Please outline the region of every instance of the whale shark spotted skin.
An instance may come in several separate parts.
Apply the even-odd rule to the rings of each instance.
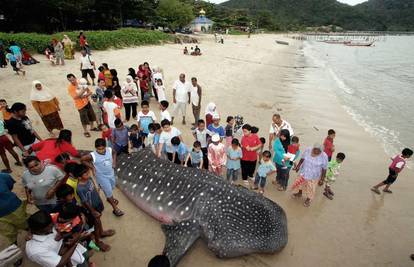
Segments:
[[[162,229],[166,237],[164,252],[168,257],[172,266],[176,266],[179,261],[195,241],[200,238],[206,241],[209,249],[221,258],[242,256],[251,253],[274,253],[284,248],[288,242],[287,221],[284,210],[274,202],[256,193],[241,187],[231,185],[222,178],[203,170],[183,167],[165,160],[159,159],[149,150],[142,150],[136,153],[129,155],[124,154],[118,157],[117,166],[118,186],[125,195],[141,209],[162,223]]]

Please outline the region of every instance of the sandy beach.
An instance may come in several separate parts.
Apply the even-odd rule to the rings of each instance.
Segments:
[[[216,102],[224,126],[226,116],[241,114],[246,122],[260,128],[259,135],[267,139],[272,113],[280,113],[291,125],[300,139],[302,149],[316,142],[322,143],[329,128],[336,129],[336,151],[346,152],[347,157],[341,169],[341,174],[334,186],[335,196],[333,202],[324,197],[320,187],[310,208],[305,208],[300,201],[291,199],[289,192],[278,192],[269,181],[264,195],[284,207],[288,218],[289,242],[282,252],[272,255],[255,254],[238,258],[222,260],[215,257],[202,240],[197,241],[180,263],[179,267],[234,266],[256,267],[275,266],[413,266],[409,256],[414,250],[414,211],[410,208],[414,198],[411,190],[414,186],[413,171],[406,168],[392,187],[394,193],[380,196],[372,193],[369,188],[386,177],[389,159],[380,143],[355,122],[342,106],[330,88],[321,87],[316,80],[308,81],[305,74],[313,69],[304,64],[300,41],[289,40],[290,46],[276,45],[275,40],[284,37],[273,35],[254,35],[249,39],[245,36],[226,37],[224,45],[216,44],[212,36],[204,36],[200,45],[203,57],[182,56],[183,45],[172,44],[104,51],[93,51],[93,56],[97,64],[106,63],[117,70],[122,83],[129,67],[136,67],[145,61],[149,62],[151,67],[160,66],[164,71],[168,99],[172,99],[172,85],[180,73],[185,73],[188,79],[196,76],[203,89],[202,112],[208,102]],[[47,132],[39,117],[30,105],[29,97],[32,80],[39,80],[53,91],[61,103],[61,116],[65,127],[74,132],[73,143],[79,149],[93,149],[93,142],[101,133],[92,133],[92,139],[83,137],[80,121],[72,100],[67,93],[66,74],[73,73],[80,77],[79,60],[66,61],[66,66],[51,66],[42,54],[35,56],[42,63],[26,67],[27,75],[23,77],[15,76],[10,68],[0,70],[0,98],[6,98],[9,104],[19,101],[28,104],[28,114],[41,136],[47,139]],[[103,226],[114,228],[118,233],[106,241],[113,247],[109,253],[95,253],[93,260],[98,266],[145,266],[154,255],[161,253],[164,246],[164,237],[159,223],[134,206],[120,191],[116,190],[115,195],[126,215],[120,218],[114,218],[109,207],[104,211]],[[188,145],[193,142],[189,126],[182,126],[177,119],[176,127],[183,131],[184,140]],[[20,182],[21,169],[14,168],[13,176],[18,181],[14,189],[23,198],[24,192]],[[159,115],[158,104],[152,99],[151,108]],[[36,266],[25,259],[23,266]],[[188,119],[193,119],[191,110],[187,109]],[[19,244],[23,244],[24,234],[19,237]],[[297,176],[292,170],[290,182]],[[0,238],[0,248],[4,248],[4,240]]]

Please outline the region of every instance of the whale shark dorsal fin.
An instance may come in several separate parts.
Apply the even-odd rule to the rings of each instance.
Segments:
[[[193,220],[187,220],[185,221],[177,222],[170,225],[164,224],[161,226],[164,233],[166,237],[166,241],[164,249],[164,254],[169,258],[171,266],[174,267],[184,255],[187,251],[200,236],[200,227],[197,221]]]

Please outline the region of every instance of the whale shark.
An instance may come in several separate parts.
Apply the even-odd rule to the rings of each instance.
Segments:
[[[219,258],[227,258],[236,257],[252,253],[274,253],[283,249],[288,241],[287,219],[284,211],[279,205],[259,194],[240,186],[232,185],[222,178],[203,170],[181,166],[166,160],[157,158],[150,150],[145,149],[132,154],[123,154],[118,157],[116,171],[118,188],[139,208],[160,222],[166,238],[164,249],[164,254],[169,258],[171,266],[176,266],[197,239],[201,238],[206,242],[209,249]]]

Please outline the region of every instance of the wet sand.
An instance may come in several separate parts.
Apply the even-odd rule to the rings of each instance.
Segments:
[[[244,36],[226,38],[224,45],[214,43],[209,36],[199,45],[203,53],[202,57],[182,56],[183,46],[173,45],[153,46],[96,52],[92,53],[98,64],[105,62],[118,71],[121,83],[129,67],[137,68],[140,62],[148,61],[153,66],[161,66],[164,71],[169,99],[172,95],[171,86],[181,72],[187,73],[187,79],[193,76],[197,77],[203,89],[202,112],[209,101],[215,102],[224,122],[227,115],[243,115],[245,121],[260,128],[259,135],[268,138],[268,130],[272,115],[277,112],[290,122],[300,140],[302,149],[316,142],[322,142],[329,128],[334,128],[338,134],[335,143],[337,151],[346,152],[347,158],[342,167],[340,176],[333,188],[336,194],[333,202],[324,197],[320,187],[311,208],[304,208],[301,201],[290,199],[288,192],[280,192],[268,181],[265,195],[285,208],[288,218],[289,242],[285,250],[273,255],[256,254],[228,260],[217,259],[207,248],[206,243],[199,239],[180,262],[179,267],[201,266],[255,266],[411,266],[410,254],[414,252],[414,212],[411,208],[413,197],[411,190],[414,185],[412,170],[406,169],[391,188],[395,194],[378,196],[369,191],[370,187],[386,177],[389,158],[378,141],[353,121],[330,89],[321,87],[317,80],[307,80],[306,73],[313,70],[304,62],[299,42],[290,41],[290,46],[277,45],[274,40],[282,37],[271,35],[258,35],[248,39]],[[96,253],[92,259],[99,266],[145,266],[151,257],[162,252],[164,244],[164,237],[159,223],[138,209],[116,189],[115,195],[120,201],[120,206],[127,214],[121,218],[114,218],[108,205],[103,217],[103,226],[115,228],[118,234],[106,240],[113,248],[109,253]],[[78,61],[68,61],[65,67],[51,67],[43,56],[38,56],[41,63],[27,68],[27,77],[17,77],[8,69],[1,69],[0,74],[1,98],[6,98],[10,104],[18,100],[28,104],[32,80],[38,79],[55,92],[61,103],[61,115],[65,126],[74,132],[74,143],[78,149],[92,149],[96,132],[89,140],[83,137],[77,112],[67,93],[66,73],[72,72],[80,76]],[[47,133],[40,119],[30,106],[28,113],[39,133],[46,138]],[[192,143],[189,127],[177,123],[176,127],[182,129],[187,145]],[[14,176],[19,182],[22,169],[15,169]],[[18,181],[15,191],[23,196],[23,189]],[[159,114],[157,106],[154,100],[150,107]],[[191,109],[187,109],[188,121],[192,120]],[[291,172],[290,184],[297,174]],[[35,266],[27,261],[23,266]]]

